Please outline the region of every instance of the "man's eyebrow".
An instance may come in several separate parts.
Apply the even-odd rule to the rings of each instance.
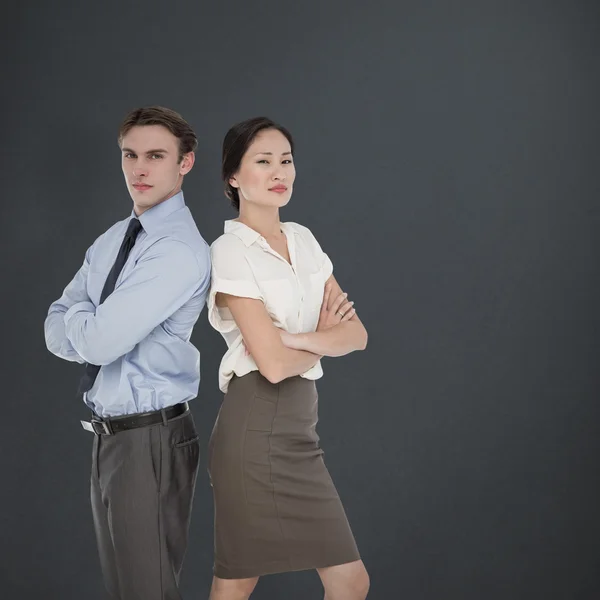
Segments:
[[[168,153],[168,150],[164,149],[154,149],[146,151],[146,154],[163,153]],[[122,148],[122,152],[129,152],[135,154],[137,154],[137,152],[129,148]]]
[[[273,153],[271,152],[259,152],[255,153],[255,156],[260,154],[267,155],[273,155]],[[291,151],[288,151],[281,154],[283,155],[281,156],[286,155],[290,155],[292,154]]]

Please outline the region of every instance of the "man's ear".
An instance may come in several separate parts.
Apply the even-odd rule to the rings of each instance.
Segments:
[[[193,151],[188,153],[184,154],[180,164],[180,174],[185,175],[190,172],[195,162],[195,154]]]

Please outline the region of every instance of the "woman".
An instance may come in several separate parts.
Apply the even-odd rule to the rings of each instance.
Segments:
[[[332,264],[310,231],[299,224],[279,222],[279,209],[289,202],[295,177],[292,136],[286,129],[262,117],[236,124],[224,138],[222,172],[226,193],[240,217],[225,223],[225,232],[211,247],[213,267],[208,307],[210,324],[224,336],[228,349],[220,365],[219,384],[225,395],[209,444],[209,468],[215,503],[215,561],[211,600],[247,600],[262,574],[317,568],[328,600],[364,600],[370,583],[337,493],[323,461],[315,428],[317,421],[317,395],[314,381],[322,376],[321,356],[340,356],[366,347],[367,332],[332,274]]]

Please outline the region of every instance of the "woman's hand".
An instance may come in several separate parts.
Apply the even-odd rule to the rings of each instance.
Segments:
[[[279,331],[282,343],[289,349],[301,349],[299,346],[299,338],[297,335],[290,333],[283,329],[280,329]]]
[[[316,332],[322,332],[331,328],[343,322],[349,321],[357,313],[353,307],[354,302],[347,301],[348,294],[341,292],[334,298],[331,297],[333,285],[329,282],[325,287],[324,294],[317,326]],[[310,349],[310,338],[316,334],[314,333],[293,334],[281,329],[279,331],[282,343],[289,349],[310,351],[316,354],[318,353]]]
[[[342,322],[350,320],[355,315],[355,310],[353,307],[354,302],[347,301],[348,293],[341,293],[334,299],[331,298],[331,293],[332,287],[331,283],[326,283],[321,309],[316,331],[323,331],[337,325]]]

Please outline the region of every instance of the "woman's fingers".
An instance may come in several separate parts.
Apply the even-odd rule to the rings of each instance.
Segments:
[[[330,310],[334,314],[338,312],[340,307],[342,304],[346,299],[348,294],[346,293],[340,293],[334,301],[332,305]]]
[[[346,312],[342,318],[340,322],[348,321],[349,320],[356,314],[356,310],[353,308],[352,308]]]
[[[338,314],[344,315],[353,307],[354,303],[352,300],[351,302],[347,302],[342,305],[338,310]]]

